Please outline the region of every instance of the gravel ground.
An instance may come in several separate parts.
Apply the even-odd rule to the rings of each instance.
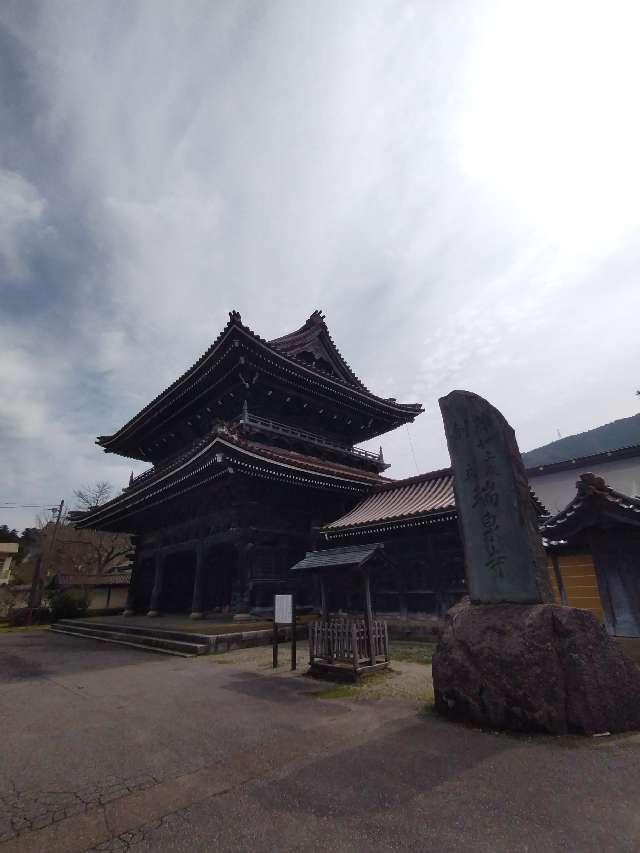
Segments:
[[[429,655],[425,653],[426,646],[416,644],[391,642],[391,664],[389,672],[372,675],[366,678],[358,686],[315,681],[319,688],[318,696],[325,699],[381,699],[394,698],[414,701],[420,704],[430,703],[434,700],[430,664],[418,663],[413,660],[394,659],[394,650],[402,657],[429,659]],[[238,650],[216,655],[203,656],[200,660],[204,665],[229,665],[270,677],[274,676],[271,645]],[[290,671],[290,643],[279,644],[279,666],[276,673],[283,678],[307,678],[308,654],[307,643],[298,643],[298,669],[295,673]]]

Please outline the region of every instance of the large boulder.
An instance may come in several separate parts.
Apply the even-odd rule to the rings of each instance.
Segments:
[[[617,732],[640,728],[640,670],[607,634],[592,614],[584,610],[551,604],[521,605],[516,604],[476,605],[465,599],[449,611],[444,630],[433,658],[433,679],[437,711],[449,717],[500,730],[558,733],[582,733]]]

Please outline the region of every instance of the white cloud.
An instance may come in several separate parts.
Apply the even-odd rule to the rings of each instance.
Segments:
[[[93,447],[93,435],[114,430],[193,362],[218,333],[232,307],[265,338],[293,329],[316,307],[324,308],[338,346],[369,387],[382,395],[422,399],[428,410],[411,429],[420,469],[447,463],[436,398],[454,386],[474,389],[504,408],[526,447],[633,411],[640,343],[635,328],[638,311],[637,237],[616,226],[603,240],[575,241],[555,225],[568,211],[567,181],[559,204],[547,179],[538,187],[511,150],[536,123],[528,108],[536,82],[529,66],[517,66],[528,93],[513,115],[503,109],[511,81],[486,67],[487,35],[496,16],[516,44],[523,29],[502,3],[420,4],[406,2],[280,3],[134,2],[117,6],[99,1],[70,7],[39,4],[35,15],[22,14],[20,4],[0,13],[0,20],[19,44],[35,117],[23,146],[39,145],[39,180],[15,152],[9,162],[0,251],[12,273],[46,290],[30,257],[37,245],[50,278],[54,242],[67,261],[58,301],[52,298],[38,335],[30,333],[30,315],[15,310],[11,339],[0,342],[7,354],[4,395],[14,455],[12,489],[55,492],[104,475],[123,482],[129,463],[106,457]],[[382,440],[394,474],[415,473],[406,429]],[[524,18],[536,20],[539,45],[548,11],[531,2]],[[37,241],[58,215],[57,241]],[[559,92],[567,92],[562,67],[555,63]],[[627,192],[615,211],[630,210]],[[609,215],[603,207],[588,227]],[[570,67],[572,43],[563,46]],[[481,109],[493,91],[490,112]],[[509,116],[527,117],[515,127]]]
[[[21,279],[27,275],[29,246],[33,238],[33,231],[40,223],[46,203],[33,185],[18,173],[0,169],[0,274],[6,279]]]

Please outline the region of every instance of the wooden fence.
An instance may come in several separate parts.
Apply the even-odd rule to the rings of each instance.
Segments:
[[[373,643],[373,653],[370,652],[370,639],[365,620],[343,619],[331,619],[327,621],[318,621],[309,623],[309,646],[310,662],[312,666],[317,659],[330,663],[337,662],[351,662],[356,670],[364,664],[375,663],[378,658],[389,661],[389,648],[387,626],[385,622],[374,620],[371,624],[371,639]]]

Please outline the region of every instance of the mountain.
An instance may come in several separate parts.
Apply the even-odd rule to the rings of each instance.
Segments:
[[[545,445],[522,454],[525,466],[531,467],[559,462],[600,453],[625,447],[640,444],[640,413],[633,416],[617,420],[599,427],[574,435],[562,438]]]

